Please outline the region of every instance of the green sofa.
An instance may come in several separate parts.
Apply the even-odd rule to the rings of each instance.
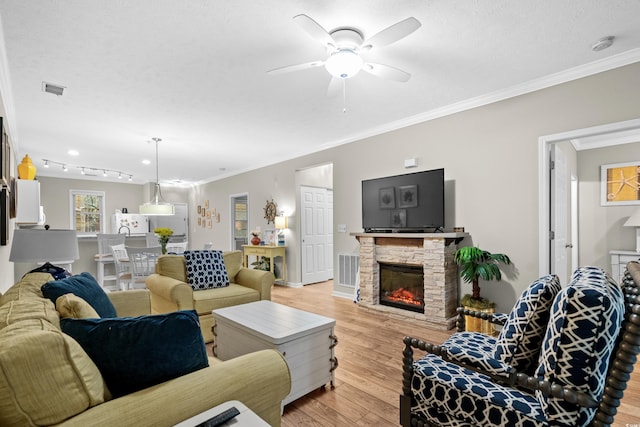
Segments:
[[[171,426],[224,402],[238,399],[271,425],[279,426],[281,419],[281,401],[289,393],[291,384],[289,371],[285,361],[277,351],[265,350],[223,362],[210,356],[207,367],[139,391],[112,399],[99,370],[77,342],[60,330],[60,317],[53,303],[42,296],[41,285],[53,279],[48,273],[29,273],[0,297],[0,426]],[[151,302],[147,289],[108,293],[119,317],[150,314]]]
[[[246,268],[242,266],[243,255],[241,251],[228,251],[223,253],[224,262],[231,284],[227,287],[194,291],[188,282],[184,256],[180,255],[164,255],[159,257],[156,267],[156,273],[149,276],[146,280],[146,286],[151,294],[152,313],[166,313],[179,310],[195,310],[199,316],[201,329],[205,342],[213,342],[212,328],[214,324],[212,310],[261,300],[270,300],[275,278],[272,272]]]

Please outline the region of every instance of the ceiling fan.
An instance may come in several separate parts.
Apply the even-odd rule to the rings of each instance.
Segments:
[[[367,62],[362,58],[361,54],[370,50],[391,44],[409,35],[418,29],[422,25],[416,18],[410,17],[390,26],[365,40],[361,31],[353,27],[340,27],[329,32],[307,15],[301,14],[293,17],[294,21],[310,36],[327,48],[327,55],[326,59],[272,69],[267,73],[278,74],[324,66],[332,77],[329,88],[337,82],[353,77],[362,70],[378,77],[405,83],[412,76],[407,72],[391,66],[382,64]]]

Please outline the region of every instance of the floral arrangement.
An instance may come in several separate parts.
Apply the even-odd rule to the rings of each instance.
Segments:
[[[173,231],[171,228],[163,227],[158,227],[153,230],[155,234],[159,236],[159,241],[161,246],[162,254],[166,254],[166,246],[168,242],[171,235],[173,235]]]
[[[257,237],[260,238],[261,236],[261,230],[259,229],[255,229],[250,232],[253,237]]]

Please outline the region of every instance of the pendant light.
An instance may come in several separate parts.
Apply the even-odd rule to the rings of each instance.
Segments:
[[[155,137],[151,139],[155,142],[156,148],[156,181],[154,191],[154,198],[150,201],[139,206],[139,213],[143,215],[154,216],[158,216],[175,215],[175,210],[174,205],[163,201],[159,181],[159,172],[158,149],[158,144],[162,139]]]

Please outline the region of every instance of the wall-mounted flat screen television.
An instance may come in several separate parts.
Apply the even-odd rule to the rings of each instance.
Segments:
[[[362,223],[365,232],[424,232],[441,231],[444,226],[444,168],[431,170],[362,181]]]

